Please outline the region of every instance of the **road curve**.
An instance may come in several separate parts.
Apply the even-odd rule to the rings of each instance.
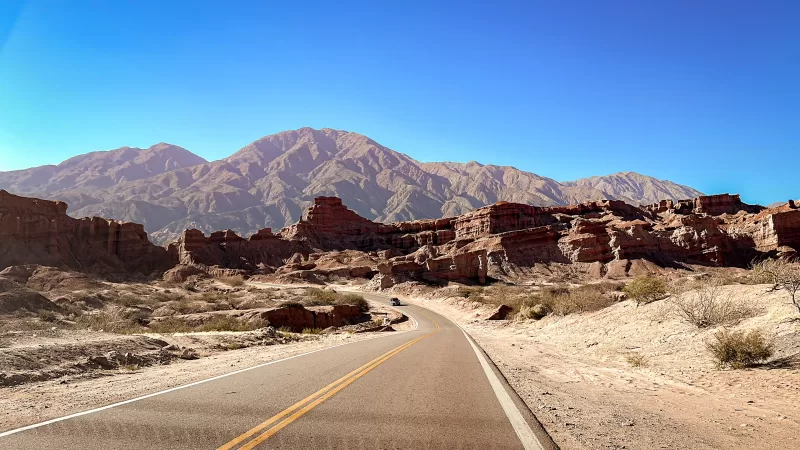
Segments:
[[[432,449],[551,449],[556,447],[490,362],[452,321],[419,306],[408,305],[399,307],[419,323],[416,329],[318,351],[94,412],[15,432],[0,434],[0,449],[235,449],[258,448],[291,449],[337,449],[344,448],[387,449],[427,448]],[[371,300],[386,302],[386,297],[366,293]]]

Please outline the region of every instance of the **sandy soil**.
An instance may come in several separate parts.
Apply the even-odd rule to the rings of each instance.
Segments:
[[[760,368],[731,371],[717,370],[704,346],[716,329],[699,330],[668,313],[660,302],[638,307],[629,300],[597,312],[523,322],[482,320],[487,311],[464,299],[427,299],[411,294],[406,299],[441,313],[458,322],[480,343],[561,447],[565,449],[637,449],[670,448],[715,449],[798,448],[797,437],[800,432],[800,373],[796,360],[800,345],[800,329],[793,319],[798,316],[784,293],[765,293],[766,286],[727,286],[729,292],[757,305],[757,315],[738,324],[739,329],[760,328],[775,337],[776,354],[771,364]],[[631,367],[625,357],[634,353],[645,355],[647,367]]]
[[[122,369],[95,372],[92,378],[72,378],[68,377],[1,388],[0,394],[0,431],[11,429],[136,397],[275,360],[314,350],[350,342],[378,337],[382,333],[366,333],[356,334],[342,333],[314,337],[309,340],[279,345],[259,346],[213,353],[196,360],[175,360],[166,365],[146,367],[133,371]],[[200,336],[179,336],[171,341],[199,343]]]

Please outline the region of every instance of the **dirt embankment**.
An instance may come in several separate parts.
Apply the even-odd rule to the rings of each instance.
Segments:
[[[487,352],[563,449],[642,449],[665,448],[719,449],[796,448],[800,425],[800,369],[797,363],[800,342],[797,315],[786,294],[780,292],[766,293],[767,286],[725,286],[727,295],[739,297],[755,307],[752,316],[731,326],[735,329],[761,329],[775,339],[775,355],[765,366],[744,370],[718,370],[705,346],[719,328],[699,329],[676,317],[662,301],[638,307],[631,301],[623,301],[596,312],[573,314],[563,317],[550,316],[538,321],[485,321],[489,309],[463,298],[437,298],[407,289],[405,298],[445,315],[461,324]]]

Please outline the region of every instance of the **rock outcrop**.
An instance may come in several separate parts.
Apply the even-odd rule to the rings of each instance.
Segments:
[[[185,230],[180,239],[166,249],[152,245],[140,225],[96,218],[76,220],[65,215],[65,203],[17,197],[0,190],[0,268],[25,264],[64,266],[83,271],[150,273],[159,269],[169,281],[181,282],[194,276],[273,275],[287,281],[320,282],[337,278],[373,278],[372,284],[382,288],[406,280],[440,283],[457,280],[483,283],[492,278],[514,277],[542,265],[570,265],[595,276],[621,276],[658,267],[678,267],[686,264],[744,266],[760,255],[793,255],[800,251],[800,210],[794,201],[772,208],[743,204],[738,195],[703,196],[691,200],[665,201],[639,208],[614,199],[567,206],[540,207],[510,202],[499,202],[456,217],[384,224],[361,217],[334,197],[318,197],[300,221],[275,233],[267,227],[245,239],[230,230],[214,232],[208,236],[196,229]]]
[[[0,269],[15,265],[34,264],[53,266],[63,266],[83,271],[106,273],[112,272],[149,274],[154,271],[164,270],[176,264],[175,256],[165,249],[154,245],[149,241],[142,225],[103,219],[98,217],[78,219],[67,216],[67,203],[16,196],[0,189]]]

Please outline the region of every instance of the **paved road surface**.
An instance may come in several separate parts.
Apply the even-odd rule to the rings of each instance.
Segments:
[[[423,308],[407,305],[399,308],[418,321],[417,329],[319,351],[100,411],[64,420],[0,437],[0,449],[209,449],[220,448],[331,449],[350,448],[373,449],[497,449],[554,448],[553,444],[509,388],[487,373],[492,371],[460,329],[447,319]],[[369,295],[372,300],[387,301],[384,297]]]

